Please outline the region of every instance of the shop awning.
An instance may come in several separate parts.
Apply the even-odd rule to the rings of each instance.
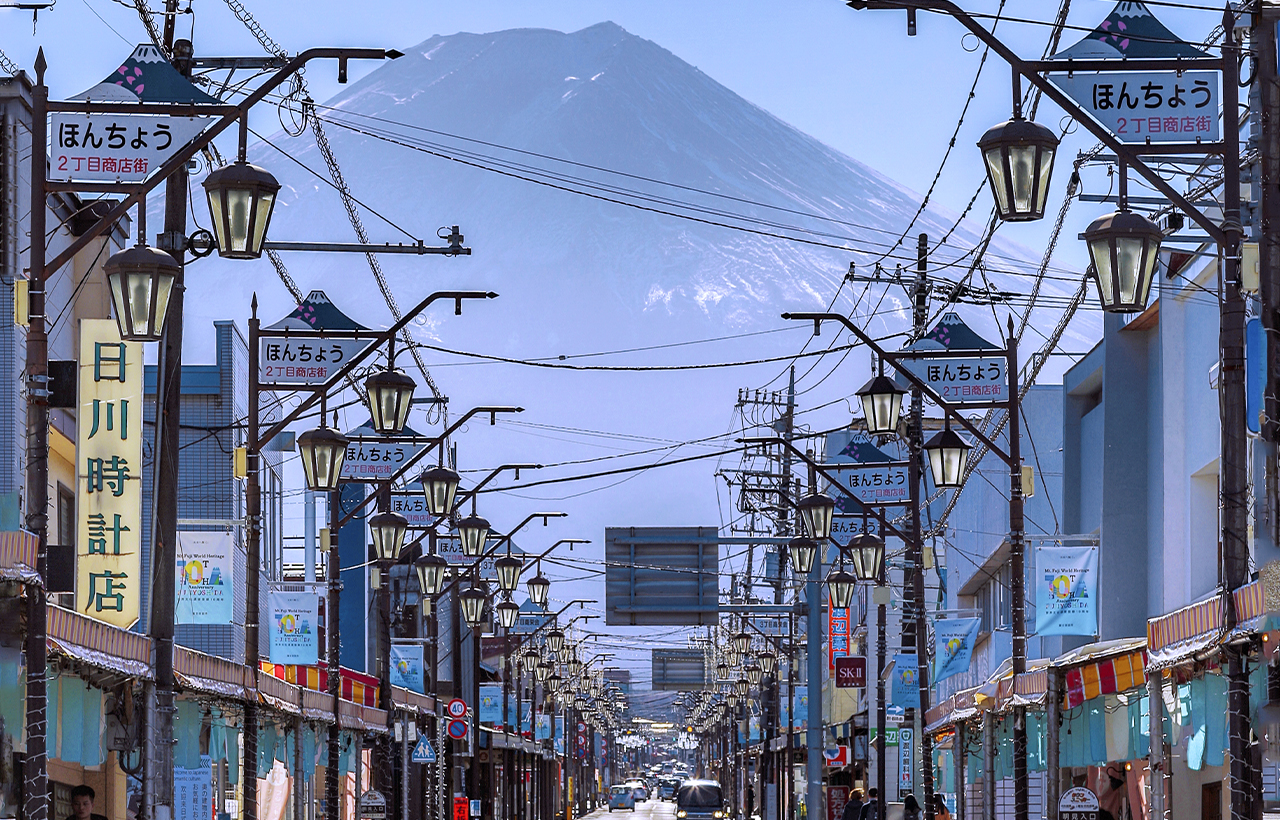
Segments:
[[[1156,618],[1148,619],[1147,626],[1148,668],[1153,671],[1168,668],[1193,659],[1199,654],[1217,646],[1225,635],[1225,598],[1219,595]]]
[[[41,578],[36,570],[39,540],[32,532],[20,531],[0,531],[0,579],[17,581],[26,584],[41,585]]]
[[[47,609],[47,644],[50,651],[101,669],[136,678],[150,678],[152,674],[150,660],[151,650],[149,638],[87,617],[73,611],[50,605]]]

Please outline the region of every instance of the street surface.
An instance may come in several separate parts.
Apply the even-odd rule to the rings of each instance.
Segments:
[[[584,816],[583,820],[597,820],[610,817],[640,820],[669,820],[675,817],[675,803],[671,801],[647,800],[636,802],[636,809],[634,813],[628,810],[617,809],[611,814],[607,808],[602,808]]]

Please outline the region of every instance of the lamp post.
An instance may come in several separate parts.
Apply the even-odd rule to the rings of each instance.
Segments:
[[[1218,246],[1222,260],[1219,326],[1221,433],[1221,582],[1228,594],[1248,582],[1248,460],[1245,414],[1244,356],[1244,307],[1240,279],[1241,257],[1240,136],[1236,121],[1239,104],[1238,66],[1241,48],[1234,35],[1236,21],[1230,8],[1224,12],[1220,58],[1143,59],[1143,70],[1181,72],[1198,69],[1222,73],[1222,110],[1227,113],[1223,141],[1170,145],[1126,144],[1092,118],[1043,75],[1065,68],[1059,60],[1024,60],[951,0],[848,0],[852,8],[927,10],[950,15],[1013,68],[1015,102],[1021,97],[1020,82],[1026,79],[1117,155],[1123,187],[1128,172],[1133,171],[1205,231]],[[1158,238],[1150,226],[1131,218],[1122,202],[1121,212],[1094,222],[1083,236],[1089,248],[1103,310],[1130,313],[1145,307]],[[1248,678],[1240,652],[1228,655],[1230,802],[1233,817],[1253,814],[1250,787]],[[1162,175],[1160,168],[1147,165],[1142,158],[1160,150],[1192,155],[1220,155],[1223,164],[1221,221],[1195,206]],[[1013,673],[1025,673],[1025,626],[1022,596],[1021,551],[1021,514],[1011,503],[1011,567],[1015,575]],[[1025,709],[1015,707],[1015,820],[1027,819]],[[1105,72],[1129,70],[1131,66],[1120,60],[1072,61],[1071,70]],[[1016,411],[1010,410],[1010,449],[1017,446]],[[1011,488],[1020,508],[1020,476],[1011,476]],[[1238,618],[1233,606],[1227,605],[1226,626],[1232,628]],[[1012,472],[1020,472],[1019,464],[1009,464]],[[1056,805],[1050,805],[1051,818],[1056,816]],[[1012,368],[1010,390],[1015,394]],[[1264,313],[1276,306],[1264,305]]]

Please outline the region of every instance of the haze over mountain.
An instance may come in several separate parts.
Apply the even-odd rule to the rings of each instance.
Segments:
[[[466,304],[461,318],[443,307],[433,309],[417,336],[441,347],[568,365],[664,365],[753,360],[797,353],[812,329],[777,318],[784,311],[825,309],[854,260],[867,273],[909,223],[921,196],[796,130],[660,47],[607,22],[570,34],[534,29],[430,37],[318,108],[353,194],[392,222],[433,245],[436,226],[458,224],[475,254],[468,258],[381,256],[402,309],[436,289],[496,290],[500,300]],[[478,362],[428,350],[423,352],[455,415],[480,402],[529,407],[520,422],[628,434],[626,441],[501,423],[492,431],[475,424],[460,441],[459,467],[475,469],[513,461],[553,464],[725,433],[739,387],[760,387],[786,371],[784,361],[743,368],[664,372],[580,372]],[[599,560],[604,525],[720,525],[710,460],[670,468],[546,487],[489,502],[494,524],[558,505],[574,514],[553,535],[591,537],[596,543],[574,555]],[[270,232],[276,240],[353,241],[353,233],[310,135],[267,137],[319,176],[260,143],[250,153],[284,183]],[[267,262],[235,263],[212,259],[194,265],[188,276],[188,337],[197,361],[213,318],[246,317],[251,293],[257,291],[265,324],[283,317],[295,306]],[[322,289],[350,316],[371,327],[391,321],[363,257],[353,254],[285,254],[301,290]],[[907,326],[900,289],[847,284],[834,307],[862,318],[881,307],[870,332],[886,336]],[[801,410],[850,394],[867,376],[864,354],[821,361],[801,389],[834,375],[798,401]],[[993,287],[1025,293],[1038,255],[997,238],[986,261]],[[884,266],[914,265],[916,233],[939,238],[953,228],[956,215],[930,208]],[[964,222],[933,257],[939,267],[960,257],[977,241],[980,226]],[[780,329],[734,340],[591,358],[575,356]],[[590,472],[639,462],[614,460],[529,473],[524,481]],[[362,217],[373,241],[408,241],[404,234],[366,210]],[[822,430],[846,422],[850,412],[843,403],[799,420]],[[1067,349],[1087,349],[1098,323],[1092,315],[1074,321]],[[983,337],[1000,339],[991,308],[961,309]],[[691,445],[639,461],[678,458],[717,448]],[[1050,280],[1043,292],[1060,297],[1074,290],[1074,282]],[[966,263],[938,271],[952,280],[964,275]],[[838,338],[834,328],[824,328],[817,350]],[[1039,324],[1051,328],[1058,313],[1044,309]],[[884,112],[868,112],[868,123],[884,122]],[[343,421],[353,427],[361,420],[353,409]],[[575,502],[565,497],[599,490]],[[802,375],[816,360],[801,359]]]

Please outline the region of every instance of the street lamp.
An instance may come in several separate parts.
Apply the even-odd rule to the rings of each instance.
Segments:
[[[367,393],[367,401],[371,415],[372,426],[380,435],[400,435],[406,426],[412,398],[417,383],[402,370],[391,368],[373,373],[367,378],[364,385]]]
[[[444,558],[433,553],[421,555],[413,564],[418,575],[422,595],[438,595],[443,587],[448,566]]]
[[[333,492],[337,490],[341,471],[349,439],[337,431],[327,427],[322,423],[321,427],[306,431],[298,436],[297,444],[302,460],[307,488],[315,492]]]
[[[510,629],[514,627],[519,615],[519,606],[510,600],[503,600],[495,606],[497,616],[499,624],[505,629]]]
[[[1052,131],[1015,113],[1014,118],[989,129],[978,142],[1000,218],[1012,222],[1040,220],[1044,215],[1054,159],[1059,140]]]
[[[553,655],[557,655],[563,647],[565,643],[565,635],[563,631],[559,629],[551,629],[545,637],[547,651]]]
[[[453,470],[442,466],[438,466],[425,471],[421,476],[419,480],[423,488],[429,513],[437,517],[447,515],[453,510],[454,500],[460,480],[459,474]]]
[[[171,255],[154,247],[140,244],[110,256],[104,264],[104,269],[110,289],[117,324],[122,339],[134,341],[159,341],[162,336],[172,286],[181,268]]]
[[[805,527],[810,537],[816,541],[826,541],[830,536],[835,503],[832,497],[823,493],[812,493],[799,501],[797,506]]]
[[[461,592],[459,596],[463,617],[468,627],[473,629],[481,623],[487,598],[486,592],[477,587],[473,586]]]
[[[830,574],[827,580],[831,601],[831,608],[836,609],[846,609],[850,607],[856,587],[857,577],[843,569],[838,569]]]
[[[533,674],[536,670],[539,663],[540,657],[536,651],[530,649],[523,654],[521,658],[523,669],[526,674]]]
[[[948,420],[945,427],[924,444],[923,448],[928,457],[934,484],[939,489],[953,489],[962,486],[968,452],[972,446],[962,437],[953,431]]]
[[[498,585],[501,591],[509,594],[515,591],[518,586],[523,564],[520,559],[509,553],[503,557],[497,559],[494,564]]]
[[[812,539],[804,537],[796,537],[789,541],[787,546],[789,557],[797,575],[808,575],[811,570],[816,557],[817,545]]]
[[[857,535],[850,542],[847,549],[852,561],[857,579],[863,581],[874,581],[879,578],[884,554],[884,541],[879,537],[873,534],[864,532]]]
[[[1163,235],[1162,230],[1153,222],[1140,214],[1123,209],[1093,221],[1080,236],[1087,245],[1103,311],[1122,313],[1140,312],[1145,309]]]
[[[408,524],[406,517],[398,513],[392,512],[381,512],[369,517],[369,525],[376,554],[381,561],[388,562],[394,561],[399,555],[403,544]]]
[[[777,663],[777,657],[772,651],[766,651],[759,656],[759,664],[764,674],[771,675],[774,673]]]
[[[484,546],[490,530],[489,521],[479,516],[473,511],[471,515],[458,522],[457,529],[464,555],[468,557],[480,557],[484,550]]]
[[[733,636],[731,640],[733,651],[740,655],[746,655],[750,650],[752,638],[749,633],[742,631]]]
[[[749,689],[748,681],[744,678],[740,678],[733,682],[733,693],[742,696],[746,695]]]
[[[534,669],[535,680],[540,683],[545,683],[551,675],[552,669],[552,665],[547,662],[539,662]]]
[[[763,677],[763,670],[761,666],[756,664],[750,664],[743,670],[750,685],[755,686],[759,685]]]
[[[896,433],[903,397],[907,391],[896,382],[883,374],[883,361],[880,366],[882,371],[856,391],[862,402],[867,431],[871,435],[883,435]]]
[[[544,576],[539,571],[538,575],[528,580],[526,583],[527,590],[530,601],[536,606],[542,609],[546,609],[549,599],[550,581]]]
[[[266,170],[247,162],[242,156],[238,161],[215,170],[207,176],[203,183],[206,193],[219,255],[225,258],[256,259],[261,256],[263,243],[280,183]]]
[[[558,674],[551,674],[546,678],[545,683],[548,691],[554,694],[558,694],[563,683],[563,678]]]
[[[730,671],[730,666],[726,663],[722,662],[716,665],[716,680],[723,680],[727,679]]]

